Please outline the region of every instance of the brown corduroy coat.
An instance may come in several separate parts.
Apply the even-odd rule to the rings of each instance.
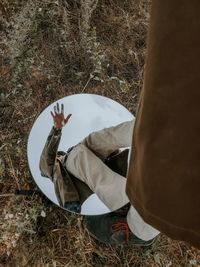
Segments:
[[[127,180],[127,194],[131,202],[145,221],[173,239],[184,240],[200,249],[200,128],[200,14],[200,0],[152,0],[152,6],[150,28],[147,47],[147,55],[143,89],[140,98],[133,135],[132,151]]]

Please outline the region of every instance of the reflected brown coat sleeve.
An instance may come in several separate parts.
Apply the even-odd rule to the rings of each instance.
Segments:
[[[41,155],[39,166],[41,171],[42,175],[47,177],[51,179],[54,184],[55,191],[58,201],[61,206],[64,206],[66,202],[78,201],[79,200],[79,196],[77,191],[68,173],[67,172],[56,157],[57,151],[61,137],[62,133],[61,134],[61,130],[57,130],[53,127],[48,137]]]
[[[56,157],[57,150],[60,142],[61,136],[62,135],[61,130],[57,130],[53,127],[50,132],[49,134],[43,150],[40,159],[40,163],[39,165],[42,175],[46,176],[49,178],[53,181],[53,173]]]

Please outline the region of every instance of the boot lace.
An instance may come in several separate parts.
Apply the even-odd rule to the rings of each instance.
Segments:
[[[116,231],[120,231],[120,235],[122,231],[122,230],[126,230],[126,243],[130,242],[129,241],[129,228],[127,223],[123,222],[118,222],[116,223],[111,225],[110,227],[111,231],[116,232]]]

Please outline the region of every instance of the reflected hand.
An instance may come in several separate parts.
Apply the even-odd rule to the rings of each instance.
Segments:
[[[53,118],[54,122],[54,128],[57,129],[62,129],[62,127],[66,125],[68,121],[72,114],[69,114],[65,119],[64,116],[64,106],[65,105],[61,104],[61,113],[60,111],[58,102],[56,106],[54,106],[54,114],[51,110],[51,114]]]

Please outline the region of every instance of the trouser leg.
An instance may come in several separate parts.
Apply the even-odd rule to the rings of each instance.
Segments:
[[[81,180],[87,184],[93,192],[95,192],[105,205],[112,211],[117,209],[129,202],[125,192],[126,178],[114,172],[103,163],[100,159],[104,159],[111,153],[117,149],[124,147],[127,147],[131,145],[133,128],[134,126],[134,120],[128,121],[109,128],[105,128],[99,131],[94,132],[90,134],[70,152],[66,163],[66,167],[68,171]]]
[[[150,240],[156,237],[160,232],[156,229],[154,228],[150,225],[145,222],[144,221],[133,206],[131,206],[128,212],[127,217],[127,222],[130,229],[134,234],[135,235],[139,238],[146,241]]]
[[[88,185],[92,191],[96,193],[103,203],[112,211],[116,210],[123,206],[129,202],[129,200],[125,192],[126,182],[126,178],[114,172],[109,168],[92,152],[83,144],[79,144],[71,151],[69,155],[66,163],[66,167],[68,171]],[[131,206],[127,215],[127,220],[129,227],[134,234],[139,238],[147,241],[153,238],[159,234],[157,230],[145,222],[137,212],[133,206]]]
[[[66,163],[66,167],[68,171],[88,185],[92,191],[96,193],[103,203],[112,211],[116,210],[129,202],[128,198],[125,192],[126,178],[114,172],[108,167],[90,150],[86,146],[82,144],[78,144],[69,154]]]
[[[84,145],[92,151],[98,156],[103,159],[104,159],[110,154],[116,150],[120,148],[126,147],[130,147],[132,142],[132,136],[135,119],[133,119],[133,120],[125,122],[122,123],[112,127],[102,129],[102,130],[94,132],[88,135],[88,136],[80,143]]]

